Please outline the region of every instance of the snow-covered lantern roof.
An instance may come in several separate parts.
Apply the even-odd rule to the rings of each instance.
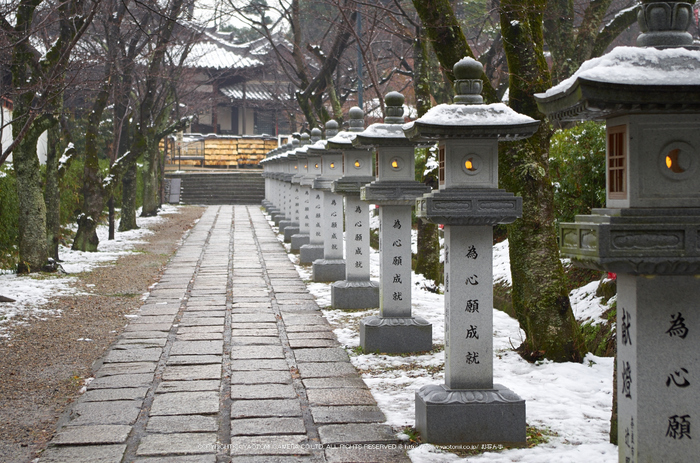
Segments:
[[[320,140],[309,148],[309,153],[321,156],[321,174],[315,181],[313,187],[316,189],[330,190],[334,181],[342,176],[343,168],[343,156],[342,151],[335,149],[328,148],[328,140]],[[335,137],[338,133],[338,123],[334,120],[329,120],[325,125],[326,133],[326,137]]]
[[[606,55],[587,61],[569,78],[544,93],[536,95],[539,108],[551,119],[564,121],[605,119],[607,127],[607,190],[606,202],[608,207],[621,208],[650,207],[700,207],[700,176],[696,175],[700,157],[700,48],[692,45],[692,36],[686,32],[692,13],[690,4],[681,2],[643,2],[638,18],[642,32],[636,41],[641,47],[617,47]]]
[[[537,131],[540,122],[528,116],[518,113],[502,103],[484,104],[481,94],[483,83],[480,77],[483,73],[483,65],[467,56],[454,65],[456,95],[453,104],[442,104],[430,109],[424,116],[411,123],[403,125],[403,129],[409,139],[434,141],[438,144],[439,191],[420,199],[417,204],[417,215],[431,221],[445,224],[474,223],[480,219],[485,224],[510,223],[520,216],[522,211],[522,200],[498,188],[498,140],[512,141],[529,137]],[[482,194],[474,196],[475,189],[488,189]]]
[[[335,182],[333,187],[333,191],[341,194],[346,194],[359,195],[360,187],[372,181],[373,167],[372,157],[373,151],[365,147],[354,147],[353,142],[358,133],[364,132],[364,113],[362,109],[356,106],[351,108],[348,113],[349,121],[349,127],[347,131],[340,131],[333,137],[328,140],[328,149],[338,150],[342,153],[343,171],[343,177]]]
[[[390,92],[385,96],[386,114],[383,123],[375,123],[356,135],[353,141],[354,147],[374,147],[376,151],[376,181],[362,188],[361,195],[363,200],[380,204],[412,204],[415,198],[429,191],[429,187],[415,181],[415,148],[417,143],[407,138],[402,130],[404,110],[403,106],[405,99],[403,95],[397,92]]]

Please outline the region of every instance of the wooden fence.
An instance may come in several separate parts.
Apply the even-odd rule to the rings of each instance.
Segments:
[[[260,160],[264,159],[267,153],[278,146],[278,138],[269,136],[244,136],[205,134],[185,134],[179,147],[176,137],[167,138],[168,148],[166,154],[166,163],[179,165],[183,167],[189,166],[208,167],[241,168],[257,167]],[[165,149],[165,143],[161,141],[161,149]],[[283,138],[282,142],[286,143],[286,139]]]

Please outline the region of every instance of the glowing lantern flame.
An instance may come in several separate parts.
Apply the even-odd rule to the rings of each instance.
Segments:
[[[398,168],[398,163],[395,159],[391,164],[394,169]]]
[[[356,160],[354,164],[356,168],[359,168],[360,166],[361,165],[359,160]]]

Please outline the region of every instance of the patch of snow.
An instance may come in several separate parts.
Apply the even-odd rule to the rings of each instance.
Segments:
[[[535,94],[539,98],[543,98],[566,92],[576,81],[579,77],[600,82],[639,85],[700,85],[700,51],[681,48],[658,49],[652,48],[624,47],[616,47],[609,53],[603,56],[586,61],[581,66],[572,76],[541,94]]]
[[[12,273],[0,273],[0,282],[1,294],[16,301],[12,303],[0,303],[0,337],[9,337],[8,328],[14,324],[25,323],[22,319],[61,315],[58,311],[41,308],[53,297],[85,294],[79,292],[74,285],[78,278],[59,274],[19,275]],[[115,232],[115,240],[108,240],[108,226],[98,225],[97,233],[100,241],[97,252],[87,252],[75,251],[63,246],[59,246],[59,255],[62,261],[61,265],[68,274],[87,272],[98,266],[106,265],[116,260],[121,256],[133,251],[135,245],[143,242],[144,237],[153,233],[149,228],[163,220],[162,215],[178,213],[178,206],[164,205],[159,216],[142,218],[137,216],[138,229],[125,232]],[[73,225],[74,230],[78,227]]]
[[[459,126],[508,125],[514,125],[525,124],[535,122],[534,118],[518,113],[503,103],[489,104],[464,105],[456,104],[441,104],[432,108],[424,115],[416,121],[403,125],[403,130],[409,130],[415,122],[432,125]]]
[[[502,463],[511,462],[540,463],[544,461],[563,461],[575,463],[612,463],[617,461],[617,447],[609,443],[609,423],[612,407],[613,359],[588,354],[582,363],[526,362],[513,350],[526,338],[517,321],[501,311],[493,310],[494,382],[505,385],[526,400],[528,425],[549,429],[555,433],[548,442],[533,448],[513,449],[485,453],[464,459],[429,444],[421,444],[408,452],[413,463],[458,462],[479,462]],[[353,312],[330,309],[330,284],[310,282],[307,286],[333,328],[338,340],[347,350],[355,367],[362,372],[362,376],[387,419],[387,423],[395,428],[414,426],[415,392],[424,385],[444,383],[444,351],[420,355],[396,356],[376,354],[358,354],[355,350],[359,345],[359,323],[362,318],[379,313],[377,309]],[[444,345],[444,296],[426,290],[424,277],[412,273],[412,315],[426,318],[433,326],[433,343],[439,346]],[[511,284],[508,252],[508,241],[494,245],[494,281]],[[602,311],[603,306],[584,294],[590,294],[591,287],[587,286],[572,293],[572,303],[576,304],[577,317],[592,316]],[[371,248],[370,259],[370,274],[373,281],[379,277],[379,253]],[[298,256],[289,254],[303,280],[311,280],[310,267],[298,265]],[[372,226],[378,227],[378,217],[372,217]]]

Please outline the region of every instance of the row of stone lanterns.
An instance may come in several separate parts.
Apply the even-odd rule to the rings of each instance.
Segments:
[[[687,2],[641,2],[639,46],[656,48],[619,48],[599,60],[588,63],[570,80],[538,97],[541,111],[556,120],[606,119],[607,125],[606,207],[561,226],[561,251],[579,265],[618,273],[618,436],[620,461],[694,461],[700,447],[691,426],[700,414],[696,374],[699,342],[697,302],[700,298],[700,152],[700,54],[687,31],[691,10]],[[436,443],[523,443],[525,439],[525,401],[503,386],[493,383],[492,318],[492,226],[517,220],[522,210],[520,199],[498,188],[498,140],[517,140],[533,134],[539,122],[515,113],[503,104],[483,105],[480,96],[482,70],[479,64],[468,58],[455,65],[455,105],[440,105],[415,122],[402,126],[401,95],[387,95],[387,119],[362,131],[357,111],[351,111],[351,130],[332,138],[325,147],[343,151],[344,177],[335,180],[330,190],[345,195],[346,259],[345,280],[332,284],[333,303],[344,309],[355,285],[369,302],[376,287],[363,271],[368,265],[364,223],[369,202],[380,206],[380,316],[361,320],[362,347],[369,351],[428,350],[431,342],[430,325],[410,315],[410,207],[416,197],[416,216],[445,225],[445,385],[428,385],[416,393],[416,426],[425,441]],[[437,143],[439,155],[439,190],[425,194],[413,179],[413,145],[426,142]],[[275,217],[275,209],[284,201],[281,168],[267,168],[268,210]],[[377,174],[371,183],[369,166],[371,147],[377,150]]]
[[[416,426],[426,441],[441,443],[521,443],[525,441],[525,402],[506,387],[492,384],[492,226],[511,222],[521,215],[521,200],[498,188],[498,139],[516,140],[532,135],[540,122],[518,114],[503,105],[481,105],[481,64],[467,57],[455,66],[457,94],[454,105],[441,105],[413,123],[404,126],[403,95],[391,91],[385,99],[387,115],[383,122],[363,129],[362,111],[354,107],[350,112],[350,130],[307,148],[289,148],[309,172],[318,163],[323,167],[308,193],[311,222],[325,225],[324,255],[300,261],[313,264],[313,278],[317,281],[339,280],[331,285],[332,305],[338,309],[380,307],[379,316],[367,317],[360,322],[360,343],[364,351],[395,353],[426,351],[432,349],[432,325],[411,312],[411,212],[416,205],[418,217],[446,225],[445,297],[445,338],[446,384],[423,387],[416,395]],[[434,192],[415,180],[415,146],[437,144],[440,155],[440,189]],[[379,206],[380,278],[379,285],[369,279],[369,203]],[[341,194],[345,202],[345,262],[340,251],[342,231]],[[267,165],[286,158],[277,154],[265,161],[266,176],[286,180],[284,175],[268,173]],[[372,176],[372,149],[376,154],[376,173]],[[342,163],[342,171],[334,170]]]

